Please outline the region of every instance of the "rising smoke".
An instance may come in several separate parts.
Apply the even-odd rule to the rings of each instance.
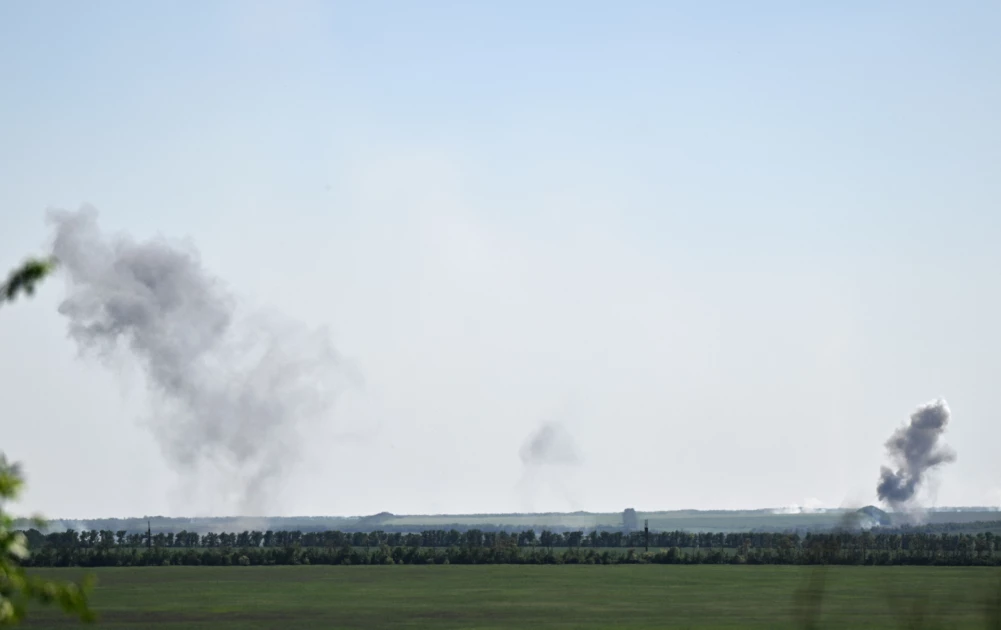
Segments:
[[[67,278],[67,296],[58,309],[69,321],[69,334],[81,348],[109,359],[124,350],[142,369],[155,403],[149,425],[170,465],[181,475],[183,484],[195,488],[216,487],[215,510],[222,504],[246,514],[259,514],[270,507],[290,464],[296,461],[300,440],[298,430],[313,420],[326,418],[333,404],[340,373],[340,359],[324,330],[313,331],[277,316],[256,312],[240,318],[236,302],[221,282],[204,269],[197,254],[159,239],[137,242],[125,237],[108,238],[99,231],[96,210],[87,207],[78,212],[50,211],[49,220],[56,227],[53,252]]]
[[[536,511],[543,503],[546,507],[546,511],[552,511],[554,505],[575,510],[579,508],[571,472],[580,465],[581,459],[574,438],[566,428],[558,422],[551,421],[542,424],[526,438],[520,449],[519,455],[522,462],[522,475],[518,487],[523,509],[527,511]]]
[[[579,457],[573,437],[560,423],[550,422],[544,424],[537,430],[530,435],[521,448],[520,456],[523,463],[530,466],[547,465],[571,465],[579,463]]]
[[[909,424],[897,429],[886,443],[886,448],[898,470],[882,467],[877,490],[879,499],[896,508],[903,506],[912,501],[929,471],[942,464],[955,461],[957,455],[948,447],[938,442],[950,419],[950,411],[944,399],[938,399],[918,407],[911,415]]]

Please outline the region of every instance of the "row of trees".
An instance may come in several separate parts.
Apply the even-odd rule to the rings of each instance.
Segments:
[[[30,562],[36,566],[92,566],[150,564],[232,564],[244,556],[250,564],[318,563],[329,564],[362,564],[381,563],[379,553],[388,553],[393,560],[405,563],[450,562],[546,562],[553,561],[628,562],[643,556],[654,562],[705,563],[723,562],[781,564],[998,564],[1001,560],[1001,538],[989,532],[973,534],[941,534],[870,531],[810,534],[650,532],[649,547],[656,550],[645,556],[636,555],[645,542],[643,533],[597,532],[500,532],[433,530],[417,533],[353,532],[247,531],[240,533],[159,533],[153,535],[93,530],[79,533],[72,530],[45,535],[33,529],[24,533],[34,553]]]
[[[819,542],[814,545],[793,549],[683,549],[675,547],[647,552],[636,549],[612,550],[586,547],[558,549],[513,546],[477,547],[458,546],[435,548],[382,545],[368,549],[345,545],[341,547],[199,548],[177,549],[164,548],[60,549],[49,547],[38,550],[25,561],[25,566],[47,567],[158,566],[182,565],[186,566],[335,565],[453,564],[625,564],[648,563],[673,564],[872,565],[969,566],[1001,566],[1001,555],[983,555],[967,550],[954,552],[923,550],[869,550],[859,546],[829,547]]]
[[[238,533],[157,532],[150,538],[146,532],[95,530],[79,532],[71,529],[44,535],[35,528],[25,532],[32,547],[49,546],[63,548],[162,547],[170,548],[259,547],[283,547],[287,546],[326,547],[348,545],[359,547],[373,547],[382,545],[414,547],[444,547],[455,546],[488,547],[512,544],[518,547],[633,547],[645,544],[643,532],[627,534],[615,531],[573,531],[565,532],[545,530],[538,534],[533,529],[517,532],[470,530],[430,530],[418,533],[387,532],[383,531],[362,532],[281,530],[277,531],[245,531]],[[673,534],[651,533],[651,544],[666,546],[724,546],[724,534],[690,534],[675,531]]]

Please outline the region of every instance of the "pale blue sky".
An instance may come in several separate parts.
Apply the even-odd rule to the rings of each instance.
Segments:
[[[365,378],[365,389],[347,393],[329,425],[308,439],[286,499],[275,512],[336,513],[745,507],[872,501],[884,440],[915,405],[942,394],[955,412],[948,439],[959,453],[926,500],[940,504],[1001,504],[1001,434],[995,390],[1001,352],[998,236],[1001,232],[1001,4],[994,2],[35,2],[0,3],[0,268],[46,246],[45,208],[96,205],[107,230],[191,238],[208,264],[248,301],[274,306],[313,325],[325,324]],[[227,511],[227,505],[185,505],[155,444],[136,418],[144,408],[141,389],[76,356],[55,309],[63,289],[55,280],[31,303],[0,311],[0,365],[13,409],[1,449],[24,462],[33,481],[25,506],[61,516]],[[579,443],[581,466],[526,479],[517,451],[534,426],[557,415]],[[62,489],[58,476],[85,467],[107,480],[107,492]],[[342,430],[363,433],[346,443]]]

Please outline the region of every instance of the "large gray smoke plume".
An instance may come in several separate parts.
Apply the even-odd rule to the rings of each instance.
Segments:
[[[521,449],[520,456],[524,464],[529,465],[562,464],[579,464],[579,459],[576,446],[572,436],[561,424],[550,422],[544,424],[526,440]]]
[[[95,350],[108,358],[123,348],[141,365],[156,402],[150,425],[169,463],[194,487],[216,486],[225,495],[213,497],[217,507],[221,499],[245,513],[258,513],[269,506],[287,465],[295,462],[299,443],[297,428],[305,422],[326,416],[333,402],[339,371],[339,357],[324,331],[310,331],[294,323],[258,312],[239,318],[235,301],[219,280],[205,271],[196,253],[174,246],[162,239],[139,242],[123,237],[107,238],[98,230],[96,210],[85,208],[78,212],[50,211],[49,218],[56,228],[53,252],[67,276],[68,295],[58,309],[69,321],[69,334],[84,350]]]
[[[898,468],[894,471],[882,466],[877,491],[880,499],[895,507],[905,504],[912,500],[928,472],[937,466],[954,461],[957,457],[950,448],[938,442],[950,418],[950,412],[945,400],[939,399],[925,404],[916,409],[911,416],[909,424],[898,429],[886,443],[888,453]]]

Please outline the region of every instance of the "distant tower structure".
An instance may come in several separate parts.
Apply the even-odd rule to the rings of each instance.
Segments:
[[[645,551],[649,552],[649,530],[648,519],[644,519],[644,533],[645,547]]]
[[[624,510],[622,519],[623,529],[627,534],[633,531],[637,531],[639,529],[638,522],[638,517],[634,508],[628,508]]]
[[[148,518],[147,546],[149,551],[152,547],[151,522]]]

